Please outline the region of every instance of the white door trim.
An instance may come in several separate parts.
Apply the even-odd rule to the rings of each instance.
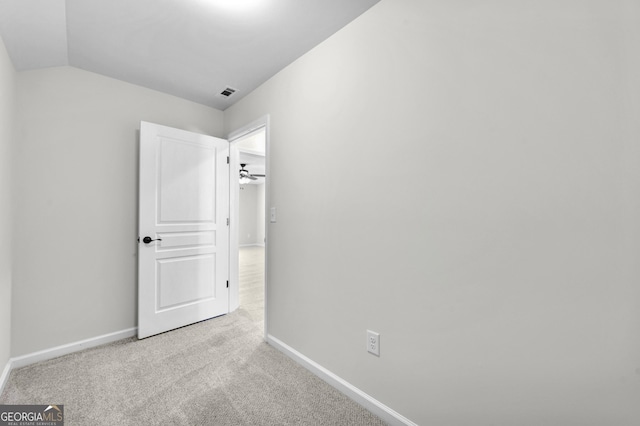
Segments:
[[[264,340],[267,340],[268,332],[268,296],[269,292],[268,277],[269,251],[269,228],[268,213],[270,205],[270,116],[266,115],[229,133],[226,139],[230,142],[230,163],[232,170],[239,170],[239,153],[237,148],[234,144],[241,138],[261,128],[265,129],[265,241],[264,300]],[[239,264],[238,257],[239,243],[238,232],[239,214],[236,201],[239,197],[239,179],[237,173],[230,173],[230,213],[231,219],[230,236],[230,294],[230,311],[236,309],[239,304],[239,281],[238,272]]]

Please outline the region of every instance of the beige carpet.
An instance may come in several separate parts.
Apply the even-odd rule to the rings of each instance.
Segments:
[[[260,315],[253,309],[247,310],[243,307],[233,313],[139,341],[132,338],[25,367],[12,372],[4,392],[0,397],[0,404],[65,404],[66,425],[384,425],[382,421],[332,388],[263,341]]]

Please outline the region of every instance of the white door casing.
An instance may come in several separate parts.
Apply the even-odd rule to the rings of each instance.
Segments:
[[[231,219],[230,260],[230,275],[231,279],[230,294],[230,312],[239,307],[239,250],[237,225],[239,221],[239,181],[237,172],[240,168],[239,159],[239,152],[236,142],[248,135],[262,128],[265,128],[265,176],[265,210],[270,204],[270,154],[270,115],[266,115],[228,134],[227,138],[230,143],[230,154],[231,170],[235,171],[231,175],[230,215]],[[269,244],[269,236],[270,230],[267,216],[265,213],[265,246],[264,293],[265,300],[264,307],[264,341],[268,340],[269,277],[268,269],[270,253]]]
[[[228,281],[229,277],[229,163],[229,143],[225,140],[142,121],[140,131],[139,245],[138,256],[138,338],[143,338],[227,313],[229,309]],[[144,243],[144,237],[149,237],[155,241]]]

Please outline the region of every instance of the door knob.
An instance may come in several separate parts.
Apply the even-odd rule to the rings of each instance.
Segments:
[[[152,239],[151,237],[147,236],[146,235],[143,239],[143,242],[146,244],[148,244],[153,241],[161,241],[163,240],[159,238],[157,239]]]

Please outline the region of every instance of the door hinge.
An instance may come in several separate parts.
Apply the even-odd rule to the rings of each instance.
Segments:
[[[231,225],[230,224],[230,218],[227,218],[226,221],[227,226]]]
[[[226,283],[226,287],[229,288],[229,282],[227,279]]]
[[[230,164],[230,158],[231,157],[227,156],[227,164]]]

